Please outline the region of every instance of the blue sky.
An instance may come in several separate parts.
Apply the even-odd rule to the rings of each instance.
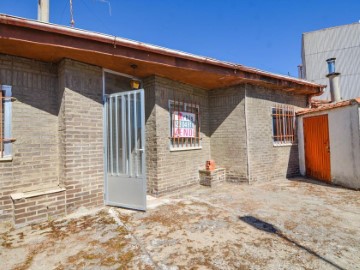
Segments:
[[[153,0],[108,0],[111,7],[111,14],[108,4],[103,0],[73,0],[75,27],[118,36],[179,50],[245,65],[277,73],[297,76],[297,66],[301,61],[300,54],[302,33],[328,27],[357,22],[360,20],[360,0],[302,0]],[[0,13],[8,14],[33,19],[37,17],[37,0],[0,0]],[[50,22],[68,26],[70,21],[69,0],[50,0]]]

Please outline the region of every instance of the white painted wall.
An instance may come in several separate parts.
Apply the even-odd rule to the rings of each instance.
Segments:
[[[330,147],[331,155],[331,177],[333,183],[352,188],[360,189],[360,109],[358,105],[355,105],[304,115],[298,117],[298,138],[300,170],[302,175],[306,175],[304,146],[303,123],[303,118],[319,115],[328,114]]]
[[[304,140],[303,123],[303,116],[299,116],[297,119],[297,124],[298,142],[299,161],[299,165],[300,173],[303,177],[304,176],[306,175],[305,158]]]

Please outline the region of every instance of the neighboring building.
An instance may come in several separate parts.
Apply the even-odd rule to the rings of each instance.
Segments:
[[[188,186],[199,184],[199,170],[204,170],[207,159],[215,160],[217,167],[225,169],[226,181],[251,183],[255,181],[265,181],[299,174],[299,156],[295,131],[295,112],[307,107],[311,96],[321,94],[323,85],[274,74],[255,69],[111,36],[4,15],[0,15],[0,83],[2,87],[3,105],[0,138],[2,142],[0,152],[0,221],[10,220],[17,224],[23,224],[55,217],[75,211],[79,207],[94,207],[106,204],[146,210],[146,193],[158,196],[179,190]]]
[[[337,71],[335,58],[330,58],[326,60],[328,71],[327,77],[329,81],[330,101],[315,99],[311,99],[311,107],[302,111],[297,112],[298,120],[298,135],[300,170],[301,174],[313,178],[329,183],[332,183],[355,189],[360,189],[360,97],[344,101],[341,97],[342,90],[339,85],[339,80],[342,76]]]
[[[360,98],[331,104],[325,104],[318,107],[304,110],[297,113],[299,126],[298,130],[298,134],[300,161],[300,168],[301,174],[330,183],[332,183],[355,189],[360,189]]]
[[[299,74],[301,78],[321,84],[328,84],[326,65],[326,60],[330,58],[336,58],[337,66],[336,72],[340,72],[341,74],[339,79],[340,87],[342,91],[342,99],[345,100],[356,98],[360,96],[360,22],[346,25],[323,29],[316,31],[305,33],[302,36],[302,75]],[[330,100],[330,90],[328,85],[323,95],[316,98]]]

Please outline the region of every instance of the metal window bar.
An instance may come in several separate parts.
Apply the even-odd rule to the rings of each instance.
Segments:
[[[170,137],[169,137],[172,148],[177,148],[196,147],[196,146],[200,147],[201,136],[200,129],[200,114],[199,105],[191,99],[188,103],[184,98],[174,98],[174,100],[169,102],[170,124]],[[194,128],[194,136],[189,137],[181,136],[180,132],[181,128],[179,122],[179,118],[180,112],[185,112],[194,114],[195,117],[194,122],[195,127]]]
[[[183,99],[182,106],[182,110],[185,111],[187,111],[187,107],[186,109],[184,98]],[[184,147],[184,141],[187,140],[186,138],[182,137],[182,147]]]
[[[113,123],[112,110],[113,98],[110,98],[109,102],[110,104],[109,108],[110,122],[110,155],[110,163],[109,161],[111,175],[115,174],[114,173],[113,168],[113,135]]]
[[[137,139],[137,104],[136,95],[134,92],[133,97],[134,98],[133,103],[134,104],[133,106],[134,126],[134,158],[134,167],[135,167],[134,171],[135,177],[138,177],[138,155],[137,148],[138,150]]]
[[[198,145],[200,148],[200,138],[201,140],[200,135],[200,112],[199,107],[201,106],[197,105],[195,108],[196,112],[196,121],[198,129]]]
[[[280,137],[280,135],[278,135],[280,130],[280,126],[279,115],[279,109],[277,105],[276,106],[276,125],[277,127],[275,135],[276,137],[276,141],[279,141]]]
[[[119,124],[118,117],[119,113],[118,102],[119,98],[117,97],[115,97],[115,135],[116,157],[116,174],[119,175],[119,145],[118,141],[119,127],[118,122]]]
[[[272,108],[272,113],[273,123],[273,138],[274,142],[281,144],[291,143],[295,143],[295,130],[296,132],[295,126],[296,122],[295,121],[295,111],[294,107],[286,105],[280,105],[276,104],[274,108]]]
[[[129,93],[127,96],[127,111],[128,115],[127,120],[128,140],[127,139],[128,147],[128,156],[127,154],[128,164],[127,173],[131,178],[132,174],[132,166],[131,143],[131,135],[132,137],[131,130],[131,104],[130,102],[131,96]]]
[[[3,142],[3,137],[4,139],[3,132],[3,124],[4,120],[3,111],[3,93],[1,87],[0,90],[0,158],[4,157],[3,156],[3,149],[4,151]]]
[[[0,157],[10,156],[12,152],[12,147],[11,143],[12,143],[17,140],[13,138],[11,138],[11,112],[12,106],[11,102],[16,101],[16,98],[11,97],[12,93],[11,88],[13,87],[3,85],[2,87],[0,84],[0,91],[1,95],[0,102],[1,106],[0,113],[0,121],[1,129],[2,129],[0,133]]]
[[[297,141],[296,140],[296,135],[295,137],[296,133],[296,120],[295,113],[295,109],[294,107],[292,112],[293,116],[293,119],[292,124],[293,122],[293,129],[292,127],[293,133],[293,142]]]
[[[191,107],[189,108],[185,102],[186,101],[182,101],[184,102],[184,108],[185,106],[184,110],[187,112],[189,112],[190,109],[191,111]],[[188,147],[189,139],[190,138],[185,138],[185,147]],[[191,147],[191,144],[190,145]]]
[[[177,100],[178,109],[177,110],[177,132],[178,144],[178,148],[180,145],[180,129],[179,120],[180,104],[179,100]]]
[[[171,134],[171,138],[172,144],[174,147],[175,143],[175,136],[172,135],[174,135],[175,125],[175,105],[173,102],[172,104],[170,103],[172,105],[170,105],[172,109],[172,111],[170,111],[172,120],[171,126],[172,124]]]
[[[125,108],[126,110],[125,101],[125,96],[121,96],[121,120],[122,126],[121,130],[122,136],[122,171],[121,171],[123,174],[126,173],[126,150],[127,152],[126,145],[126,135],[125,128],[122,128],[125,126],[126,122],[126,118]]]
[[[190,113],[194,113],[194,105],[195,103],[193,99],[192,98],[188,107],[190,108],[188,109]],[[192,141],[193,142],[189,145],[192,147],[196,146],[196,133],[194,137],[190,137],[190,138]],[[196,120],[194,124],[196,125]]]

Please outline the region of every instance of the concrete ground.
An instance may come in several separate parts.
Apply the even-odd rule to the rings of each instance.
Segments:
[[[115,208],[105,208],[39,224],[16,229],[10,229],[0,234],[0,269],[7,269],[249,269],[360,269],[360,191],[353,191],[302,179],[292,179],[252,185],[238,185],[225,183],[218,187],[212,188],[198,187],[181,194],[164,197],[160,199],[150,198],[148,212],[137,212]]]

